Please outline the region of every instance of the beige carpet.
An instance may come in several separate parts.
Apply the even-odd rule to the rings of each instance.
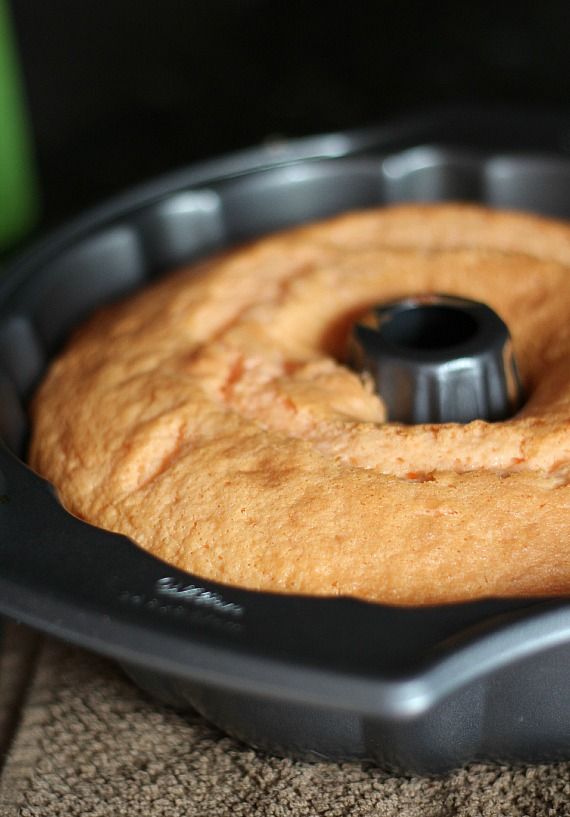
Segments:
[[[322,815],[328,817],[461,817],[465,816],[559,817],[570,814],[570,763],[517,769],[476,765],[439,779],[390,776],[377,769],[361,765],[309,764],[264,756],[222,735],[197,716],[186,718],[156,704],[137,688],[110,662],[46,639],[40,640],[26,629],[8,626],[0,661],[0,743],[6,750],[0,786],[0,817],[112,817],[120,815],[133,817],[277,817]]]

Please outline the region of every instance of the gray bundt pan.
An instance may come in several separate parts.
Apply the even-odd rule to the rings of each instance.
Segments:
[[[193,166],[134,190],[86,214],[40,242],[4,270],[0,282],[0,588],[1,613],[119,661],[136,682],[162,700],[184,709],[192,706],[224,731],[266,751],[310,759],[370,760],[398,772],[440,773],[470,761],[539,762],[570,758],[570,605],[567,599],[497,600],[421,609],[398,609],[346,599],[320,599],[249,592],[208,582],[169,567],[138,549],[131,541],[80,522],[61,507],[51,487],[26,467],[27,401],[51,357],[72,327],[96,306],[136,288],[174,265],[273,230],[347,210],[401,201],[464,200],[570,217],[570,162],[563,153],[570,143],[570,119],[554,115],[455,110],[414,117],[376,128],[275,144]]]

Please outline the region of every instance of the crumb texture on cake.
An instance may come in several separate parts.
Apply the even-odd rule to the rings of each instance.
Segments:
[[[66,508],[83,519],[128,536],[166,562],[206,578],[254,589],[328,595],[348,595],[395,604],[429,604],[493,596],[553,594],[570,591],[570,226],[547,219],[465,205],[406,205],[353,213],[274,235],[176,272],[120,303],[102,308],[77,332],[50,368],[32,403],[31,465],[54,483]],[[385,421],[384,407],[367,380],[345,365],[346,336],[354,319],[378,302],[429,291],[462,296],[488,303],[508,325],[528,399],[520,413],[505,422],[406,426]]]

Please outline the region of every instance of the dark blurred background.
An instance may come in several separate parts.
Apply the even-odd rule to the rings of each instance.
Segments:
[[[569,8],[568,0],[550,0],[529,4],[506,2],[474,4],[445,0],[436,4],[419,0],[330,2],[272,2],[265,0],[13,0],[10,4],[29,105],[45,219],[56,221],[130,184],[198,159],[270,139],[380,123],[395,115],[444,103],[513,104],[568,111],[570,101]]]

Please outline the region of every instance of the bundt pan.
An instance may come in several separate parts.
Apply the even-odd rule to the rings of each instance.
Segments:
[[[378,128],[275,144],[196,165],[141,187],[94,210],[37,244],[3,271],[0,281],[0,592],[0,612],[74,643],[117,659],[135,681],[158,698],[180,708],[194,708],[221,729],[260,749],[306,759],[370,760],[392,771],[438,774],[471,761],[544,762],[570,758],[570,604],[568,598],[494,600],[421,609],[394,608],[343,598],[312,598],[245,591],[208,582],[172,568],[145,553],[127,538],[99,530],[69,515],[58,502],[54,489],[25,466],[27,435],[26,404],[48,362],[74,325],[101,303],[122,295],[178,264],[274,230],[347,210],[400,201],[467,200],[570,218],[569,118],[524,113],[454,110],[401,120]]]

